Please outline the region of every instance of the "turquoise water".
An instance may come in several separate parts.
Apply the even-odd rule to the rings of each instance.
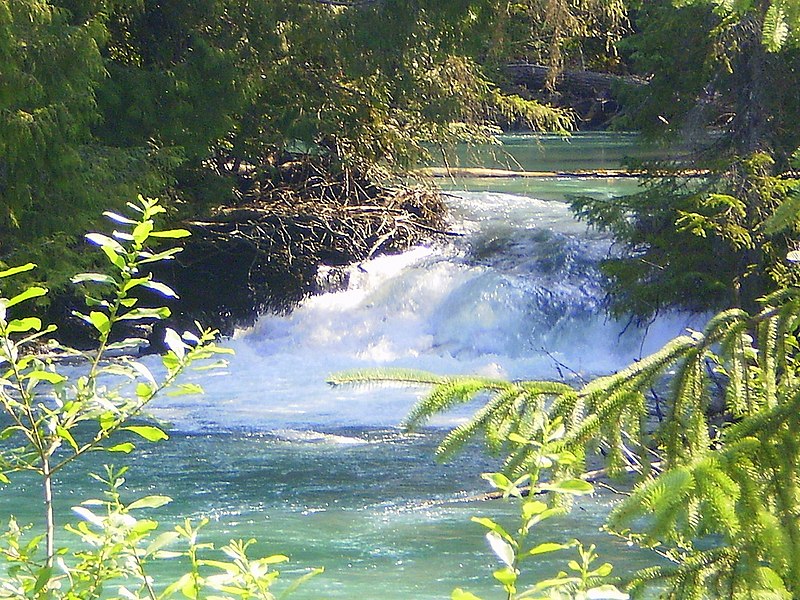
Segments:
[[[348,286],[307,300],[290,315],[267,315],[226,342],[238,352],[223,376],[193,375],[206,389],[205,396],[162,398],[153,407],[153,415],[167,424],[171,440],[149,445],[129,459],[128,499],[157,492],[175,499],[156,514],[165,527],[185,519],[210,519],[205,534],[218,546],[233,538],[258,538],[257,553],[286,553],[293,561],[283,570],[291,576],[311,567],[325,567],[325,573],[302,587],[295,598],[446,599],[454,587],[464,587],[487,598],[501,597],[490,573],[499,566],[485,543],[483,528],[469,521],[472,515],[490,516],[514,527],[517,507],[504,501],[468,501],[487,489],[479,474],[496,466],[475,447],[449,465],[435,464],[432,451],[445,430],[466,418],[475,407],[464,407],[435,421],[430,429],[410,436],[397,426],[424,390],[403,387],[331,388],[324,382],[329,373],[353,368],[412,367],[443,373],[474,373],[515,378],[560,377],[564,366],[588,376],[617,370],[692,324],[684,315],[667,315],[645,332],[629,329],[604,317],[596,263],[609,252],[611,242],[573,220],[565,203],[568,195],[588,193],[602,197],[635,191],[635,180],[557,179],[470,180],[447,183],[453,228],[463,236],[365,262],[350,269]],[[632,137],[591,134],[570,140],[507,137],[506,145],[525,169],[614,167],[632,147]],[[544,541],[578,538],[598,545],[602,556],[627,572],[651,563],[653,556],[633,550],[598,531],[614,498],[601,494],[582,500],[569,516],[547,522],[540,532]],[[83,464],[79,472],[61,474],[57,507],[62,522],[78,502],[97,494]],[[36,521],[36,491],[22,482],[0,498],[2,511],[16,513],[21,521]],[[527,578],[551,577],[569,558],[555,553],[535,563]],[[92,456],[89,468],[99,471],[106,456]]]
[[[589,169],[617,169],[623,167],[627,159],[632,157],[643,158],[643,152],[636,144],[637,138],[636,134],[595,132],[575,133],[567,138],[551,135],[534,136],[526,135],[513,135],[501,136],[499,145],[478,146],[459,150],[453,160],[449,161],[452,166],[477,166],[489,168],[535,171],[573,171]]]
[[[267,434],[232,431],[207,434],[173,432],[170,441],[149,445],[131,460],[127,484],[127,500],[154,493],[171,495],[175,502],[155,512],[165,529],[186,517],[210,519],[203,539],[221,546],[230,539],[258,538],[253,555],[286,554],[293,560],[282,569],[287,579],[304,573],[304,567],[324,567],[326,571],[293,595],[299,599],[330,598],[447,598],[454,587],[463,586],[488,598],[500,596],[491,579],[491,572],[499,566],[487,549],[483,528],[469,521],[471,516],[489,516],[513,528],[517,523],[516,504],[502,501],[464,501],[470,496],[486,490],[476,474],[492,465],[474,450],[449,465],[437,465],[431,458],[438,432],[409,436],[392,429],[348,429],[331,434]],[[575,537],[598,544],[604,557],[628,569],[648,565],[648,558],[598,531],[612,500],[607,496],[581,500],[570,515],[547,523],[541,530],[541,540],[567,540]],[[77,473],[66,473],[59,481],[58,513],[61,519],[70,518],[69,507],[93,495],[92,482]],[[565,552],[548,555],[533,564],[528,580],[555,574],[572,555]],[[169,577],[180,565],[167,562],[154,574]],[[35,520],[37,516],[15,505],[15,512],[20,520]],[[99,456],[89,461],[100,471]]]

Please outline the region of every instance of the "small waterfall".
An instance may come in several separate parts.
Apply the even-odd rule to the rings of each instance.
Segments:
[[[535,199],[526,195],[491,192],[460,192],[451,195],[452,228],[463,235],[392,256],[382,256],[350,268],[341,289],[310,298],[288,315],[263,315],[254,327],[239,332],[229,344],[236,350],[229,376],[202,381],[214,403],[195,398],[166,400],[160,403],[158,414],[189,430],[241,428],[259,431],[290,428],[381,427],[398,425],[420,392],[406,388],[332,389],[323,382],[330,373],[342,370],[382,367],[405,367],[444,373],[474,373],[511,378],[557,378],[572,373],[588,376],[611,372],[648,353],[692,323],[684,314],[664,317],[646,331],[608,319],[603,312],[598,263],[609,250],[610,242],[575,220],[564,201]]]

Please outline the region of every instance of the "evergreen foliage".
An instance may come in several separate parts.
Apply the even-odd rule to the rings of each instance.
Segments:
[[[587,469],[587,458],[599,451],[610,473],[635,472],[641,480],[630,497],[620,503],[610,516],[609,529],[631,541],[654,549],[677,565],[643,570],[629,583],[632,592],[667,585],[670,598],[762,597],[789,598],[800,594],[800,521],[796,512],[800,501],[800,445],[795,437],[800,424],[800,387],[799,370],[800,292],[793,288],[763,298],[761,310],[753,316],[739,309],[726,310],[711,319],[704,330],[676,338],[655,353],[610,376],[600,377],[578,388],[559,382],[535,381],[504,382],[476,378],[402,374],[402,382],[434,385],[432,392],[414,407],[408,424],[416,428],[428,418],[454,405],[483,395],[488,399],[469,422],[452,431],[438,450],[444,458],[473,436],[482,435],[491,449],[505,454],[507,474],[511,480],[540,467],[543,459],[525,441],[540,435],[549,422],[563,422],[564,434],[554,452],[570,452],[572,460],[561,462],[553,477],[578,476]],[[658,424],[651,414],[650,389],[670,386],[666,418]],[[367,373],[339,381],[373,381]],[[391,373],[382,373],[378,379],[391,379]]]
[[[578,215],[593,225],[613,233],[621,250],[603,264],[614,313],[632,312],[646,319],[665,307],[678,306],[694,310],[739,306],[753,312],[758,296],[798,282],[785,258],[798,241],[793,224],[779,231],[768,224],[783,204],[788,212],[797,183],[791,170],[791,156],[800,143],[795,125],[800,109],[796,95],[784,93],[797,86],[798,59],[796,6],[781,2],[673,2],[665,0],[638,4],[633,20],[636,31],[620,47],[636,72],[648,80],[648,85],[622,92],[628,113],[621,125],[641,129],[661,158],[642,165],[648,172],[643,193],[610,201],[579,198],[572,204]]]
[[[508,14],[512,6],[487,0],[365,2],[197,0],[157,2],[46,0],[4,0],[0,7],[0,204],[0,261],[40,261],[44,280],[66,282],[69,264],[77,262],[76,242],[102,208],[118,208],[138,192],[170,198],[178,216],[200,214],[209,207],[239,199],[238,176],[243,168],[256,170],[255,179],[269,179],[276,165],[293,152],[314,153],[333,171],[385,176],[404,171],[457,141],[493,142],[500,122],[516,122],[533,129],[565,132],[573,123],[571,114],[503,91],[492,81],[497,72],[480,64],[506,39],[490,26],[499,14]],[[528,25],[535,30],[569,3],[550,0],[532,3]],[[581,16],[621,11],[619,2],[596,1],[567,16],[576,28]],[[551,47],[567,42],[567,33],[552,36]],[[584,33],[601,27],[581,21]]]

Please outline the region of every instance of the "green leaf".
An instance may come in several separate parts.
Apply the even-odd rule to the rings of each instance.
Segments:
[[[545,520],[554,516],[559,516],[565,514],[565,509],[561,507],[553,507],[533,516],[526,522],[525,527],[529,528]]]
[[[527,556],[532,556],[540,554],[548,553],[569,548],[573,545],[569,544],[563,544],[551,542],[546,542],[538,545],[533,548],[527,552]]]
[[[97,420],[101,430],[106,431],[117,425],[118,421],[116,416],[112,411],[108,411],[103,413],[99,416]]]
[[[141,245],[150,235],[153,230],[154,225],[152,220],[147,220],[137,224],[134,228],[132,232],[132,236],[135,242]]]
[[[27,374],[27,378],[38,380],[42,380],[55,385],[63,382],[67,380],[67,378],[57,373],[51,371],[41,370],[36,370]]]
[[[125,259],[112,248],[108,246],[101,246],[101,249],[107,257],[111,264],[118,268],[118,269],[123,270],[126,268],[126,263]]]
[[[42,324],[40,319],[36,317],[29,317],[11,321],[6,325],[6,334],[21,333],[33,330],[38,331],[40,330]]]
[[[157,536],[147,547],[145,551],[147,555],[149,555],[160,550],[165,546],[171,543],[179,538],[179,534],[174,531],[168,531]]]
[[[129,280],[124,284],[122,288],[122,292],[126,292],[135,287],[141,285],[145,284],[149,279],[148,277],[143,277],[139,278],[133,278]]]
[[[131,503],[127,508],[129,510],[134,510],[148,508],[158,508],[172,502],[172,498],[167,496],[155,495],[151,495],[139,499]]]
[[[156,319],[161,319],[168,318],[171,314],[171,310],[167,307],[160,307],[158,308],[140,308],[134,309],[118,317],[118,320],[138,320],[151,318]]]
[[[481,598],[475,595],[460,588],[453,589],[451,596],[451,600],[481,600]]]
[[[56,427],[56,434],[63,439],[67,441],[72,448],[77,452],[79,448],[78,445],[71,434],[69,430],[60,425]]]
[[[169,439],[169,436],[159,428],[154,426],[129,426],[122,429],[125,430],[130,431],[151,442],[154,442]]]
[[[93,326],[97,329],[100,334],[105,335],[109,332],[111,328],[111,324],[108,316],[104,313],[97,311],[92,311],[89,315],[89,320]]]
[[[12,276],[17,274],[23,272],[29,271],[36,268],[36,264],[32,263],[27,263],[27,264],[7,269],[0,272],[0,278],[4,278]]]
[[[593,486],[589,483],[580,479],[568,479],[551,484],[545,484],[540,487],[547,491],[576,495],[583,495],[592,493],[594,490]]]
[[[314,568],[300,577],[295,579],[279,596],[279,600],[289,597],[295,591],[303,584],[310,579],[324,572],[324,568]]]
[[[82,273],[74,276],[71,280],[72,284],[88,283],[86,282],[92,283],[105,284],[115,286],[117,285],[117,281],[112,277],[106,274],[88,272],[90,273]]]
[[[119,255],[124,255],[126,252],[125,248],[118,242],[112,238],[103,234],[97,233],[90,233],[85,235],[85,238],[92,243],[104,248],[109,248]]]
[[[125,349],[136,348],[148,345],[147,344],[147,340],[143,338],[126,338],[126,339],[106,345],[107,350]]]
[[[502,473],[482,473],[481,477],[489,482],[494,488],[499,489],[504,491],[508,490],[513,487],[513,483]]]
[[[491,519],[483,517],[472,517],[470,521],[480,524],[491,531],[496,533],[511,544],[515,544],[512,536],[500,525]]]
[[[178,384],[166,394],[170,397],[177,397],[189,395],[202,395],[206,392],[201,385],[192,383],[188,383],[184,384]]]
[[[139,264],[145,264],[173,259],[174,255],[182,251],[182,248],[174,248],[154,254],[147,252],[139,252]]]
[[[182,591],[188,586],[193,586],[193,579],[191,573],[184,573],[179,579],[168,586],[160,595],[160,597],[168,598],[173,595],[176,591],[180,590]],[[190,598],[196,598],[196,590],[195,594],[191,596],[183,594]]]
[[[156,231],[152,231],[150,234],[151,237],[160,238],[177,239],[181,238],[185,238],[191,236],[191,232],[187,230],[183,229],[174,229],[172,230]]]
[[[13,297],[5,302],[5,306],[8,308],[32,298],[44,296],[49,291],[45,288],[37,286],[34,286],[27,289],[21,293]]]
[[[604,563],[599,567],[589,573],[589,576],[596,577],[606,577],[611,574],[613,570],[613,566],[609,563]]]
[[[127,454],[131,452],[135,449],[135,444],[128,442],[124,442],[108,448],[106,450],[109,452],[121,452]]]
[[[543,502],[533,500],[535,501],[528,501],[524,503],[522,509],[522,513],[523,519],[527,521],[529,519],[535,515],[538,515],[544,512],[547,508],[547,504]]]
[[[494,578],[498,580],[502,584],[507,587],[514,586],[518,578],[517,574],[512,568],[506,567],[493,572]]]
[[[531,443],[531,440],[522,436],[515,432],[508,433],[507,439],[512,442],[522,445],[527,445]]]
[[[146,398],[150,396],[153,392],[154,388],[150,385],[143,383],[138,383],[136,387],[136,395],[140,398]]]
[[[52,575],[53,570],[53,566],[46,566],[39,570],[34,586],[33,590],[33,596],[36,597],[47,584],[50,580]]]
[[[262,564],[272,565],[287,562],[290,560],[288,556],[277,554],[273,555],[259,559],[258,562]]]

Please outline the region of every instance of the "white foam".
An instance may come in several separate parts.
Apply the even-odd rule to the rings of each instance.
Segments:
[[[287,316],[265,315],[250,329],[239,331],[230,343],[237,353],[231,363],[229,377],[204,380],[208,395],[200,399],[174,399],[161,402],[165,415],[187,428],[213,426],[254,428],[264,430],[345,426],[393,426],[399,423],[422,391],[409,387],[328,388],[324,380],[335,371],[381,367],[413,368],[443,373],[476,373],[512,378],[553,378],[570,371],[589,376],[617,370],[701,321],[680,314],[662,317],[647,331],[637,330],[607,319],[602,310],[597,263],[608,250],[609,241],[587,233],[563,203],[495,193],[465,193],[454,199],[453,211],[461,229],[470,233],[449,243],[415,248],[398,255],[379,257],[352,268],[347,289],[310,298]],[[463,410],[439,421],[448,424],[463,418]]]

